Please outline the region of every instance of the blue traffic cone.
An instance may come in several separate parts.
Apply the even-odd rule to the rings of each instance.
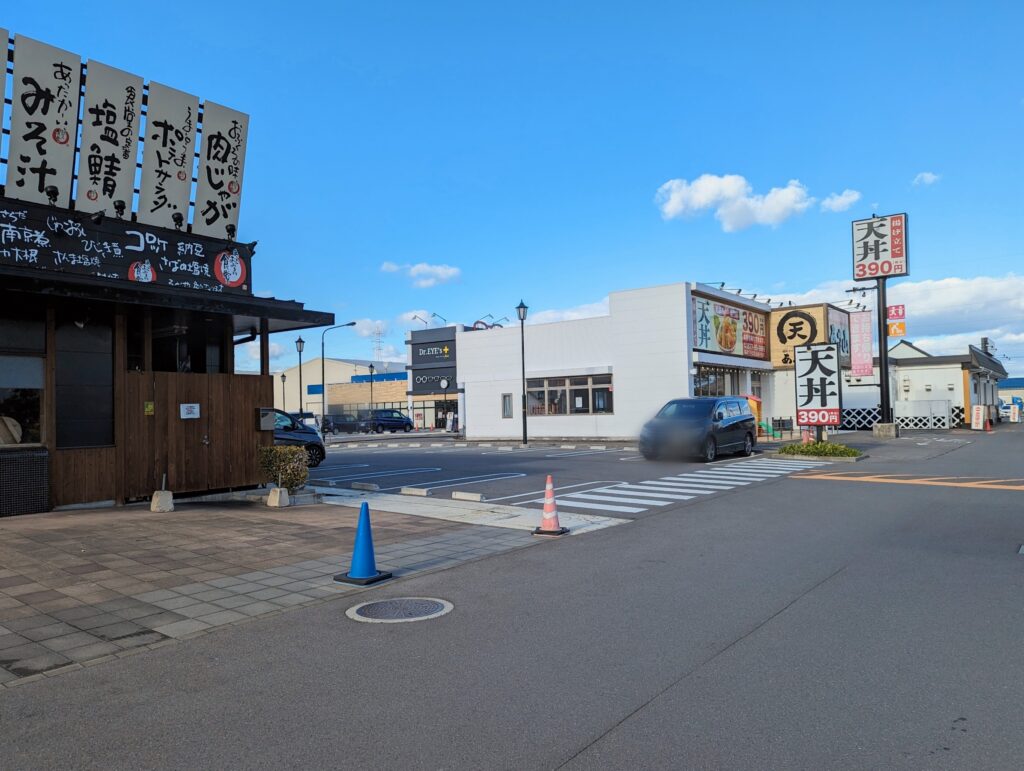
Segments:
[[[364,501],[361,505],[354,548],[349,573],[334,575],[334,581],[339,582],[360,585],[367,585],[393,577],[391,572],[379,572],[376,568],[368,504]]]

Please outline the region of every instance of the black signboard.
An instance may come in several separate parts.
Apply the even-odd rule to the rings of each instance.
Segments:
[[[420,370],[414,370],[412,374],[412,385],[411,394],[439,394],[445,391],[453,392],[457,390],[455,366]],[[441,383],[441,379],[446,379],[448,383],[446,390]]]
[[[0,266],[56,271],[119,282],[126,281],[200,291],[251,295],[251,246],[143,224],[110,216],[101,217],[74,211],[0,198]]]
[[[425,364],[454,364],[456,360],[455,348],[456,344],[454,339],[429,342],[411,342],[413,367]]]

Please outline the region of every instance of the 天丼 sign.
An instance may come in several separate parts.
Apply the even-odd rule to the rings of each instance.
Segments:
[[[887,307],[887,321],[891,322],[898,321],[905,321],[906,317],[905,305],[892,305]]]
[[[872,315],[870,311],[866,311],[850,314],[851,358],[851,376],[860,378],[873,376],[872,325]]]
[[[767,315],[760,311],[735,306],[695,294],[692,298],[693,308],[693,329],[692,336],[694,349],[712,352],[758,359],[768,358],[767,339]]]
[[[853,276],[855,280],[868,280],[878,278],[908,275],[907,228],[907,214],[894,214],[852,222],[853,266]]]
[[[838,347],[834,343],[794,347],[797,424],[801,426],[837,426],[841,424],[841,382]]]
[[[19,35],[15,39],[13,98],[7,172],[6,193],[10,197],[29,202],[69,206],[76,144],[81,75],[81,58],[77,55]],[[6,47],[6,32],[3,39]]]

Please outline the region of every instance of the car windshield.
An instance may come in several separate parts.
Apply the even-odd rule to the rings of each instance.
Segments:
[[[680,400],[667,403],[658,414],[658,417],[669,418],[698,418],[707,416],[711,412],[712,403],[708,402],[685,400]]]

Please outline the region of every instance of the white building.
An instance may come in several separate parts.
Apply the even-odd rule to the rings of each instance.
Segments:
[[[529,438],[636,438],[643,424],[671,399],[695,395],[750,394],[759,395],[770,369],[766,337],[768,306],[701,284],[681,283],[610,293],[608,316],[525,326],[528,432]],[[465,391],[464,427],[469,438],[516,438],[522,435],[520,329],[513,327],[459,332],[457,339],[459,387]]]

